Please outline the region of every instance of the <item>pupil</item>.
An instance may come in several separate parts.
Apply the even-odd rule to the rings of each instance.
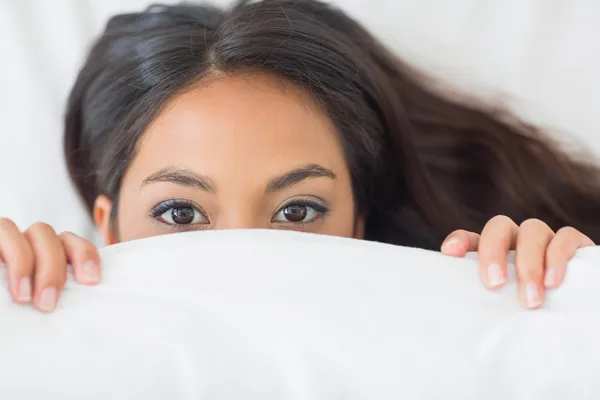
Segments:
[[[294,205],[286,207],[283,211],[284,215],[288,221],[293,222],[301,222],[306,218],[307,214],[307,207],[302,205]]]
[[[177,207],[172,209],[172,218],[175,223],[184,225],[189,224],[193,221],[194,217],[195,210],[191,207]]]

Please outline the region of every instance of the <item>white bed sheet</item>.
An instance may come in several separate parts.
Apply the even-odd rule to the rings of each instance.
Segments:
[[[102,250],[105,272],[104,282],[98,287],[85,287],[69,282],[57,311],[48,316],[12,303],[5,288],[0,290],[0,394],[2,399],[256,399],[499,399],[600,399],[600,348],[597,343],[600,332],[600,290],[600,247],[581,250],[570,264],[564,285],[549,294],[545,309],[525,312],[518,304],[514,279],[499,293],[488,292],[480,285],[474,259],[454,259],[432,252],[345,239],[293,233],[254,230],[177,234],[131,242]]]

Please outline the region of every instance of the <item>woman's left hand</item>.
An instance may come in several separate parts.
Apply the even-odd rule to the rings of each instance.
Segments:
[[[532,309],[537,308],[543,304],[545,288],[554,288],[561,284],[566,271],[566,265],[579,248],[595,246],[594,242],[584,234],[571,227],[565,227],[555,232],[545,223],[536,219],[528,219],[519,226],[507,216],[496,216],[486,224],[481,234],[460,230],[453,232],[445,239],[441,250],[444,254],[462,258],[468,251],[478,251],[481,279],[488,288],[493,289],[501,287],[507,281],[507,253],[511,250],[516,250],[515,264],[519,288],[520,300],[525,307]]]

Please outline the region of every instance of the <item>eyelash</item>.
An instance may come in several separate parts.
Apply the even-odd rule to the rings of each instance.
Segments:
[[[314,200],[308,199],[294,199],[280,206],[271,218],[271,223],[276,224],[279,228],[277,229],[301,229],[307,226],[309,226],[322,220],[328,215],[329,210],[328,206]],[[293,206],[301,206],[308,207],[318,214],[308,221],[293,222],[291,221],[274,221],[275,217],[286,208]],[[323,199],[323,203],[326,203]]]
[[[194,202],[184,199],[170,199],[162,202],[156,205],[150,212],[150,216],[159,222],[173,228],[180,229],[184,229],[191,225],[174,225],[161,220],[159,217],[172,208],[187,207],[193,208],[197,212],[201,214],[207,219],[209,218],[204,211]],[[287,226],[292,225],[299,226],[303,226],[314,222],[321,218],[325,217],[329,211],[329,207],[323,203],[310,199],[294,199],[282,205],[277,209],[272,218],[287,207],[296,206],[303,206],[311,208],[317,212],[320,215],[311,221],[305,222],[274,222],[282,226]],[[326,201],[320,200],[324,203]]]
[[[326,216],[329,210],[327,206],[319,202],[309,199],[294,199],[280,206],[275,213],[275,215],[284,209],[288,207],[295,206],[304,206],[309,207],[313,209],[322,216]],[[302,224],[301,222],[297,224]]]
[[[189,200],[183,199],[170,199],[172,200],[167,200],[160,203],[153,208],[150,213],[150,216],[155,219],[161,223],[171,227],[178,228],[184,228],[190,225],[174,225],[167,222],[163,221],[158,217],[162,216],[166,212],[174,208],[186,207],[193,208],[197,212],[201,214],[208,219],[205,212],[196,203]]]

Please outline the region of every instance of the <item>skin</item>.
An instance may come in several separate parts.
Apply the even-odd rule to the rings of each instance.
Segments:
[[[349,173],[334,127],[307,93],[273,77],[254,75],[217,76],[174,97],[149,126],[138,144],[137,153],[123,179],[116,221],[111,221],[112,200],[104,196],[98,196],[94,209],[94,219],[107,244],[176,232],[205,229],[237,229],[254,228],[287,229],[330,235],[363,238],[363,218],[355,212]],[[515,249],[520,299],[525,308],[536,309],[543,303],[545,288],[556,288],[562,282],[568,261],[579,248],[595,245],[589,238],[572,228],[564,228],[555,233],[541,220],[529,220],[518,226],[507,217],[498,216],[490,220],[481,233],[457,231],[448,236],[441,249],[445,255],[462,257],[469,251],[478,251],[482,281],[489,289],[497,289],[506,283],[506,261],[508,250]],[[101,277],[100,258],[94,246],[86,240],[68,232],[57,235],[49,225],[38,223],[21,233],[9,219],[0,219],[0,258],[8,265],[9,287],[14,300],[21,304],[32,303],[39,311],[49,312],[55,308],[67,276],[67,262],[72,265],[75,279],[84,284],[97,284]]]

